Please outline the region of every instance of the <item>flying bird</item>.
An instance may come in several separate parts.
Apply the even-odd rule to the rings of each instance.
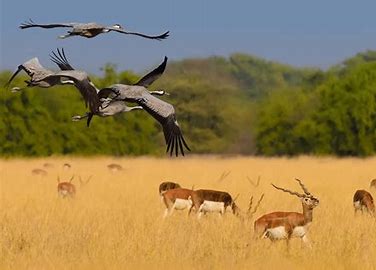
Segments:
[[[136,32],[127,31],[119,24],[115,24],[111,26],[106,26],[92,22],[93,23],[64,23],[42,24],[38,24],[34,23],[30,18],[29,21],[24,22],[19,26],[21,29],[25,29],[34,27],[45,28],[47,29],[52,28],[73,28],[67,34],[57,37],[62,39],[73,36],[80,36],[88,38],[92,38],[98,35],[103,33],[107,33],[113,31],[118,32],[123,34],[134,35],[149,39],[161,40],[166,39],[169,35],[169,30],[160,35],[152,36]]]
[[[156,97],[150,92],[147,89],[151,84],[163,74],[167,61],[167,57],[166,57],[161,65],[138,81],[137,83],[133,85],[117,84],[101,89],[99,93],[101,99],[118,100],[136,103],[140,106],[162,125],[164,135],[167,146],[166,152],[170,152],[170,157],[175,149],[175,155],[178,156],[179,150],[184,157],[184,148],[191,151],[184,138],[180,127],[176,119],[175,110],[172,105]]]
[[[87,112],[83,115],[77,115],[72,117],[72,121],[79,121],[87,118],[87,126],[89,126],[92,119],[94,115],[102,117],[112,116],[120,113],[127,112],[134,110],[140,110],[144,109],[140,106],[135,106],[131,107],[127,105],[124,101],[115,100],[111,98],[107,98],[106,90],[99,90],[93,85],[92,85],[95,89],[96,101],[100,103],[96,108],[98,109],[94,111]],[[57,53],[53,52],[50,55],[50,60],[57,64],[62,71],[74,71],[74,69],[67,59],[63,47],[61,50],[57,49]],[[154,70],[142,78],[138,83],[150,84],[160,76],[165,69],[167,58],[164,63]],[[156,91],[149,92],[153,95],[170,95],[161,89]],[[94,95],[94,91],[91,89],[91,95]],[[58,75],[63,74],[61,73],[57,73]]]
[[[10,90],[13,92],[17,92],[22,90],[28,87],[32,87],[36,86],[44,88],[48,88],[58,84],[70,84],[73,82],[69,80],[61,80],[61,78],[55,77],[48,77],[56,72],[52,71],[43,67],[39,62],[38,58],[35,57],[18,66],[18,67],[15,73],[14,73],[4,87],[8,88],[13,80],[17,75],[20,71],[25,71],[30,78],[30,80],[25,80],[26,86],[21,88],[22,87],[14,87]]]

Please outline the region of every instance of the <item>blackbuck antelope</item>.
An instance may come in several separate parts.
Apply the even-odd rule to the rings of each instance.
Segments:
[[[233,214],[238,215],[239,213],[239,209],[235,203],[236,198],[232,199],[231,195],[229,193],[220,191],[210,190],[206,190],[200,189],[202,190],[195,190],[192,194],[192,205],[189,212],[189,214],[194,206],[198,214],[198,218],[201,218],[202,214],[205,214],[211,212],[215,212],[219,213],[223,215],[228,207],[231,207]]]
[[[191,210],[192,202],[191,198],[194,191],[192,189],[178,188],[174,188],[176,189],[171,189],[162,192],[163,202],[165,203],[166,209],[164,214],[164,218],[172,214],[174,210],[182,210],[187,209]]]
[[[172,189],[181,188],[181,187],[178,183],[172,182],[162,182],[159,186],[159,193],[161,197],[162,195],[162,193],[168,190]]]
[[[302,194],[278,187],[272,184],[274,188],[298,197],[301,199],[303,209],[303,213],[293,212],[274,212],[262,216],[254,222],[255,236],[260,236],[263,238],[269,238],[271,241],[285,239],[288,243],[290,239],[294,237],[301,238],[303,243],[308,244],[309,241],[306,235],[313,218],[313,210],[319,203],[319,199],[313,196],[307,189],[299,179],[296,179],[304,192],[304,194]]]
[[[370,184],[370,188],[372,189],[376,189],[376,179],[372,179],[374,180],[371,180]]]
[[[124,170],[123,169],[123,167],[122,166],[118,164],[113,163],[108,165],[107,166],[107,167],[110,171],[114,173],[120,171]]]
[[[70,180],[67,182],[60,182],[60,178],[59,175],[57,179],[58,183],[57,189],[58,191],[58,195],[59,195],[64,198],[66,197],[70,197],[72,198],[74,197],[76,193],[76,189],[74,185],[72,183],[74,176],[72,176]]]
[[[355,215],[359,209],[362,213],[365,211],[373,215],[375,214],[375,208],[373,198],[371,194],[365,190],[357,190],[354,195],[353,198],[353,204],[355,211]]]
[[[34,175],[47,176],[48,173],[46,173],[48,172],[42,169],[37,168],[32,170],[32,175]]]

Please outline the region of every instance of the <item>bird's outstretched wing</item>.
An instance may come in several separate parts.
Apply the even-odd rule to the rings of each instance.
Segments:
[[[57,64],[60,69],[63,70],[74,70],[74,69],[70,64],[67,59],[65,55],[64,49],[62,47],[61,52],[58,48],[56,54],[53,50],[52,52],[52,56],[50,53],[50,60],[56,64]]]
[[[166,153],[169,152],[171,157],[174,152],[177,157],[180,149],[180,153],[184,156],[184,148],[190,151],[190,149],[185,140],[183,136],[179,125],[176,119],[174,107],[170,104],[153,96],[149,93],[145,93],[142,98],[138,99],[137,103],[142,106],[145,111],[146,111],[162,125],[165,139],[167,146]]]
[[[164,33],[160,35],[153,36],[140,33],[136,32],[129,32],[122,29],[120,29],[112,27],[108,27],[109,30],[118,32],[124,34],[134,35],[139,36],[145,38],[151,39],[160,40],[166,39],[169,35],[169,31],[167,31]]]
[[[136,83],[133,85],[143,86],[147,88],[148,87],[156,80],[161,77],[162,73],[163,74],[166,67],[167,61],[169,59],[165,56],[164,60],[159,66],[149,73],[143,77]]]
[[[72,80],[75,86],[81,94],[85,102],[86,106],[89,106],[90,112],[95,113],[98,111],[100,104],[99,99],[97,93],[97,89],[93,83],[90,80],[88,76],[85,72],[76,70],[62,70],[64,71],[57,72],[46,77],[49,78],[57,78],[61,81],[64,81],[64,79]]]
[[[63,23],[45,24],[37,24],[31,19],[28,20],[30,21],[26,21],[19,26],[19,28],[24,29],[35,27],[46,28],[50,28],[67,27],[73,27],[73,26],[78,23]]]
[[[9,81],[6,83],[5,87],[8,88],[13,79],[14,79],[21,70],[24,70],[32,79],[36,73],[46,73],[44,74],[52,73],[52,71],[50,71],[44,68],[40,63],[38,59],[38,58],[35,57],[31,59],[18,66],[17,70],[15,72],[11,77]]]

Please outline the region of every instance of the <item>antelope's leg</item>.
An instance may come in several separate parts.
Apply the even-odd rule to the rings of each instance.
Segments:
[[[311,243],[306,235],[305,235],[301,238],[302,242],[303,244],[304,242],[304,245],[311,249],[312,249],[312,247]]]
[[[169,209],[167,207],[164,212],[163,218],[166,218],[167,217],[169,213]]]

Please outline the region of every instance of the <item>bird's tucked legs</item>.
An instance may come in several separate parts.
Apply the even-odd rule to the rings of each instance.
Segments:
[[[16,93],[21,91],[22,90],[26,88],[24,87],[25,88],[17,87],[13,87],[11,90],[12,93]]]
[[[61,80],[61,84],[70,84],[74,85],[75,84],[73,80]]]
[[[129,108],[129,111],[134,110],[143,110],[143,107],[141,106],[135,106],[131,107],[127,107]]]
[[[73,36],[71,35],[73,34],[69,33],[65,35],[61,35],[57,37],[60,39],[64,39]]]
[[[163,90],[157,90],[153,91],[149,91],[150,94],[155,95],[161,96],[166,95],[168,96],[171,95],[167,92]]]
[[[84,115],[80,116],[81,115],[72,116],[72,121],[79,121],[88,117],[89,115],[89,113],[85,113]]]

